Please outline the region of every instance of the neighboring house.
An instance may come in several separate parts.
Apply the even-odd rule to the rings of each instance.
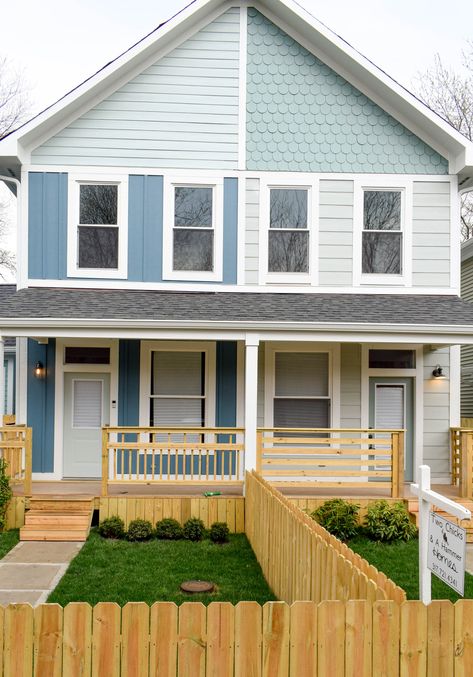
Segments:
[[[257,428],[407,428],[405,480],[412,480],[419,462],[429,463],[435,483],[450,480],[449,428],[460,419],[460,345],[471,342],[473,308],[459,299],[460,275],[459,190],[473,184],[473,148],[471,143],[292,0],[261,0],[256,3],[198,0],[0,144],[0,173],[19,180],[18,285],[0,287],[0,334],[18,338],[18,422],[33,426],[33,471],[43,479],[97,477],[101,475],[100,426],[244,426],[247,468],[256,465]]]
[[[470,345],[461,346],[461,418],[468,418],[473,419],[473,337]],[[461,248],[461,298],[471,303],[473,302],[473,238],[462,243]]]

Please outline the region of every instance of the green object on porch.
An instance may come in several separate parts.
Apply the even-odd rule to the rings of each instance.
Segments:
[[[220,496],[222,492],[218,491],[206,491],[208,492],[204,492],[203,494],[205,497]]]

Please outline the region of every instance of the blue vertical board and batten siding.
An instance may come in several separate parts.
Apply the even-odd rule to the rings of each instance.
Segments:
[[[28,339],[27,360],[27,425],[33,428],[33,447],[32,456],[33,472],[54,472],[54,432],[55,410],[55,366],[56,340],[51,338],[47,344],[39,344],[32,339]],[[42,363],[45,369],[45,377],[37,378],[34,374],[35,365],[38,361]]]
[[[28,244],[29,277],[36,279],[65,279],[67,267],[67,201],[68,197],[67,182],[67,174],[52,172],[48,173],[30,172],[28,187],[28,207],[29,221]]]
[[[119,345],[119,376],[118,411],[118,426],[139,426],[140,378],[140,340],[120,340]]]
[[[67,280],[67,174],[31,172],[29,176],[29,278],[34,279]],[[163,282],[162,270],[163,214],[163,177],[130,175],[129,179],[128,222],[128,281]],[[238,178],[224,178],[223,229],[223,283],[235,284],[237,280]]]
[[[231,8],[97,105],[32,152],[31,162],[35,164],[63,165],[219,169],[236,169],[238,160],[239,70],[240,14],[239,8]]]
[[[274,171],[378,173],[447,174],[449,165],[446,160],[363,94],[256,10],[252,7],[248,11],[247,84],[247,170]]]

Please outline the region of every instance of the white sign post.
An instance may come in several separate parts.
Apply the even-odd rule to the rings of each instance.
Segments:
[[[419,597],[424,604],[429,604],[431,600],[431,571],[428,567],[429,553],[429,546],[432,546],[430,555],[431,563],[443,566],[442,570],[449,569],[447,562],[434,553],[435,548],[435,528],[443,539],[444,531],[439,520],[448,521],[436,515],[430,518],[432,504],[460,519],[471,519],[471,512],[459,504],[430,489],[430,466],[423,465],[419,467],[418,477],[418,484],[411,484],[411,492],[419,498]],[[462,574],[464,579],[464,555],[462,559],[463,573],[460,573],[460,564],[458,558],[452,555],[456,562],[456,582]],[[459,533],[454,531],[456,526],[449,522],[453,528],[449,533],[452,544],[454,539],[461,540]],[[429,544],[429,520],[433,520],[432,524],[433,532],[433,542]],[[448,573],[445,578],[441,575],[442,580],[453,587],[452,582],[448,581]],[[447,548],[459,554],[458,548]],[[445,551],[445,554],[452,554]],[[434,523],[437,518],[437,524]]]

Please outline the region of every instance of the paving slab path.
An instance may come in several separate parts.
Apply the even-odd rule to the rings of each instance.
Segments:
[[[25,541],[17,544],[0,562],[0,605],[7,605],[11,603],[28,603],[34,606],[46,602],[50,592],[55,588],[67,569],[70,562],[78,553],[84,544],[83,542],[59,542]]]

